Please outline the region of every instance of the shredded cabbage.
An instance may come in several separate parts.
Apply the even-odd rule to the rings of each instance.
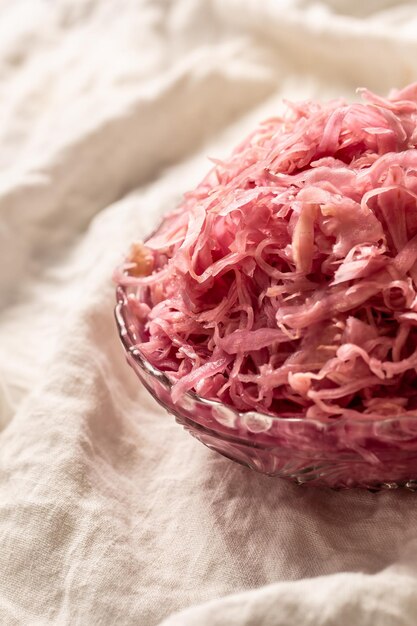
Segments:
[[[256,410],[283,417],[295,416],[327,420],[342,416],[373,419],[416,413],[417,401],[417,83],[383,98],[362,89],[363,103],[349,104],[343,101],[288,103],[285,115],[264,121],[225,161],[219,161],[195,190],[186,194],[180,207],[166,217],[158,232],[143,244],[135,243],[126,262],[116,273],[116,281],[129,292],[129,304],[142,334],[138,348],[153,365],[166,373],[173,384],[172,395],[174,402],[190,389],[207,398],[219,400],[240,410]]]

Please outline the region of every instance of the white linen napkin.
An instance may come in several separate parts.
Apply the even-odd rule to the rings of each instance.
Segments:
[[[281,98],[353,96],[355,86],[365,85],[381,92],[417,79],[417,3],[292,0],[136,0],[58,0],[0,3],[0,435],[0,623],[10,625],[182,625],[414,625],[416,621],[417,499],[412,493],[335,492],[304,488],[258,475],[209,451],[183,431],[148,395],[125,363],[113,318],[114,291],[110,275],[132,241],[146,235],[156,223],[209,168],[208,156],[222,156],[259,120],[279,108]]]

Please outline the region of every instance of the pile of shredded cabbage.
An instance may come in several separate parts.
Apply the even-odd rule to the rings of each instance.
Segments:
[[[287,103],[285,115],[266,120],[240,144],[226,161],[219,161],[194,191],[186,194],[182,206],[166,218],[158,232],[143,244],[135,243],[125,264],[116,273],[116,281],[128,291],[128,305],[143,332],[139,350],[154,366],[165,372],[173,384],[172,395],[175,402],[190,389],[207,398],[219,400],[240,410],[257,410],[274,415],[324,419],[346,417],[374,419],[417,413],[417,83],[383,98],[361,89],[363,103],[349,104],[343,101]]]

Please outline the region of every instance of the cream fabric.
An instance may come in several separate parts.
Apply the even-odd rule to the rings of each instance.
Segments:
[[[281,98],[353,96],[356,85],[365,85],[381,92],[417,79],[417,3],[364,0],[118,0],[2,0],[0,10],[0,624],[38,626],[153,625],[382,626],[417,624],[417,498],[409,493],[332,492],[302,488],[255,474],[209,451],[193,439],[151,400],[125,363],[113,319],[114,290],[109,277],[133,238],[141,238],[208,169],[207,155],[222,156],[258,120],[279,108]]]

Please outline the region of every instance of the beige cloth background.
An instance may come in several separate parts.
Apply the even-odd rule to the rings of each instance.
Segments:
[[[245,626],[411,625],[417,624],[417,496],[409,493],[333,492],[301,488],[254,474],[211,452],[188,436],[144,391],[124,361],[112,316],[114,296],[110,275],[132,239],[142,237],[208,169],[207,155],[222,156],[255,122],[278,108],[281,97],[353,95],[358,84],[383,92],[417,79],[417,3],[382,0],[135,0],[17,0],[0,2],[0,623],[9,626],[86,625]]]

